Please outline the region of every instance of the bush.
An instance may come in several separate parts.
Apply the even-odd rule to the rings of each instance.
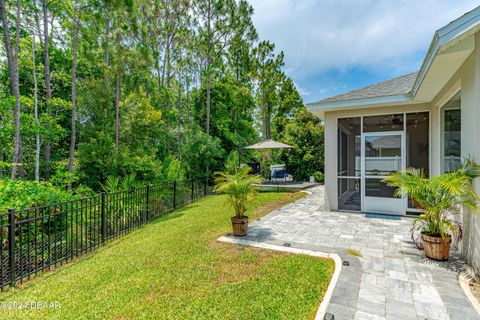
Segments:
[[[316,172],[315,172],[314,176],[315,182],[317,182],[323,184],[324,182],[324,173],[319,171],[318,171]]]
[[[76,198],[72,193],[60,187],[55,187],[48,183],[19,180],[12,181],[8,179],[0,179],[0,213],[6,212],[9,208],[16,209],[22,209],[54,203],[57,203],[72,200]]]

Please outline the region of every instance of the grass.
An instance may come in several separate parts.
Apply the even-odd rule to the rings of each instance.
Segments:
[[[306,256],[286,254],[252,248],[247,248],[215,242],[217,237],[230,231],[231,210],[225,207],[223,196],[211,196],[159,219],[141,229],[108,244],[91,254],[15,288],[0,293],[0,308],[4,302],[18,301],[22,302],[33,301],[45,303],[60,302],[61,308],[49,308],[15,310],[7,309],[0,310],[0,319],[311,319],[320,303],[334,269],[334,261]],[[255,200],[249,217],[257,218],[282,205],[299,198],[303,194],[262,193]]]

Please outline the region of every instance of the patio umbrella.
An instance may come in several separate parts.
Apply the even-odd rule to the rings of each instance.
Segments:
[[[292,148],[292,146],[279,142],[269,139],[256,144],[251,145],[243,148],[245,149],[255,150],[266,149],[277,149]],[[241,163],[240,159],[241,155],[241,150],[242,148],[238,148],[238,162],[239,168]]]
[[[245,147],[243,148],[248,149],[277,149],[288,148],[292,148],[292,146],[279,142],[272,140],[265,140],[265,141]]]

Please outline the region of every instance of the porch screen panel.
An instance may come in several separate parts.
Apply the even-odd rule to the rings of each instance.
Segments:
[[[404,113],[400,114],[393,114],[372,116],[368,116],[363,117],[363,132],[374,132],[397,131],[403,131]]]
[[[430,157],[429,150],[429,112],[418,112],[416,113],[408,113],[406,116],[406,163],[407,168],[411,167],[424,170],[427,177],[429,176],[429,161]],[[408,208],[416,208],[416,205],[412,201],[408,201]]]
[[[413,167],[419,169],[423,169],[428,177],[429,171],[429,112],[422,112],[420,113],[411,113],[407,114],[406,135],[407,159],[407,167]]]
[[[361,211],[360,186],[360,148],[361,120],[359,116],[353,118],[346,118],[338,119],[338,143],[337,164],[338,170],[337,174],[338,178],[338,208],[341,210]]]

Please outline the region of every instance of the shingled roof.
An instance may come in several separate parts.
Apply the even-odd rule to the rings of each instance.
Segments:
[[[403,95],[411,93],[419,71],[398,77],[375,84],[371,85],[345,93],[331,97],[312,103],[313,104],[318,104],[353,100],[360,99],[382,97],[388,96]]]

